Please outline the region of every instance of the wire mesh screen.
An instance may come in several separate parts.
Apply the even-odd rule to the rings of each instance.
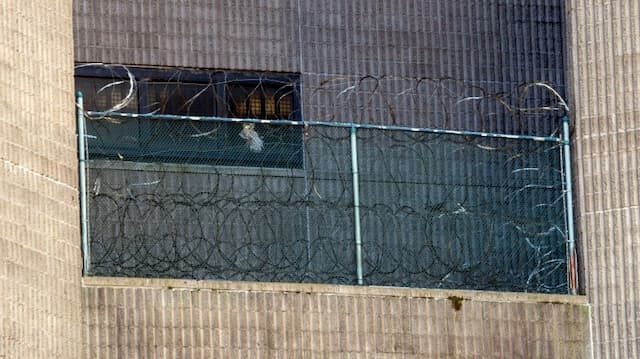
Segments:
[[[326,283],[564,293],[567,289],[567,256],[573,252],[567,223],[560,120],[567,105],[549,83],[525,83],[514,91],[502,92],[452,79],[349,76],[300,79],[299,75],[180,69],[129,68],[121,65],[83,64],[76,68],[76,88],[86,93],[87,112],[79,108],[86,132],[87,176],[88,240],[85,245],[85,272],[89,275]]]
[[[459,288],[546,292],[566,292],[566,250],[564,240],[564,208],[559,145],[555,143],[391,131],[359,130],[359,150],[362,235],[364,242],[364,272],[367,283],[392,286]]]
[[[352,155],[350,128],[309,125],[235,123],[180,119],[89,117],[87,123],[89,143],[90,275],[356,284],[357,280]],[[561,162],[559,143],[374,129],[358,129],[356,140],[360,189],[359,198],[364,285],[482,289],[545,292],[566,292],[566,259]],[[264,141],[262,152],[251,151],[251,136],[246,136],[249,127]],[[132,132],[151,128],[149,138],[139,134],[136,142],[127,140]],[[152,135],[159,126],[164,133],[181,135],[159,137]]]
[[[284,134],[291,140],[276,147],[269,156],[244,156],[249,145],[242,138],[243,124],[214,123],[205,125],[208,134],[197,138],[198,156],[168,158],[152,145],[130,160],[102,159],[107,150],[96,146],[89,171],[91,236],[91,274],[102,275],[268,281],[351,283],[355,281],[355,259],[353,241],[352,187],[348,137],[344,129],[324,128],[306,128],[302,142],[302,128],[297,126],[262,126],[258,130],[267,141],[271,133]],[[182,131],[184,121],[164,121],[169,132]],[[165,138],[179,143],[164,143],[163,147],[174,148],[180,145],[182,139]],[[128,126],[131,119],[116,124],[111,120],[109,127]],[[237,141],[221,141],[218,137],[233,134]],[[304,153],[307,169],[301,168],[299,157]],[[288,168],[273,166],[275,157],[279,158],[278,164],[290,164]],[[159,163],[168,159],[181,164]],[[223,134],[210,132],[215,126]]]

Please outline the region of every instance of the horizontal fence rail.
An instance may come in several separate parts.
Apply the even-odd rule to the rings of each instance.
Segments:
[[[236,119],[213,117],[81,112],[86,130],[86,202],[88,221],[85,270],[88,275],[300,282],[559,293],[566,293],[569,244],[563,147],[566,141],[559,137],[532,136],[334,122]]]
[[[211,117],[198,116],[164,115],[126,113],[108,112],[87,111],[87,115],[93,118],[108,118],[154,120],[175,120],[201,122],[240,123],[266,124],[277,125],[304,126],[313,126],[345,128],[368,129],[386,130],[406,132],[420,132],[437,134],[495,138],[515,139],[548,142],[563,142],[561,138],[553,136],[537,136],[494,133],[475,131],[441,129],[414,127],[387,125],[363,124],[347,122],[300,121],[286,120],[253,119],[237,118]]]

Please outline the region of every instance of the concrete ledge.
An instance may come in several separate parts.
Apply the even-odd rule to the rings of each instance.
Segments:
[[[589,358],[589,307],[584,297],[513,293],[285,283],[269,283],[159,279],[87,277],[83,279],[83,309],[84,313],[86,358],[110,357],[239,358],[408,358]]]
[[[462,290],[425,289],[392,287],[335,285],[300,283],[279,283],[197,280],[136,278],[114,277],[82,277],[82,287],[133,288],[150,288],[197,291],[201,290],[239,292],[278,292],[309,293],[362,296],[395,297],[440,299],[456,298],[460,300],[467,300],[483,302],[536,303],[549,304],[588,305],[587,296],[549,294]]]
[[[286,177],[301,178],[305,176],[305,172],[301,169],[291,168],[260,167],[238,166],[207,165],[197,164],[165,163],[153,163],[129,161],[103,160],[88,160],[87,167],[91,169],[102,169],[132,171],[161,172],[190,173],[225,175],[244,176],[279,177]]]

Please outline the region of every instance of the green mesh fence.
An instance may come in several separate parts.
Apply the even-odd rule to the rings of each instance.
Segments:
[[[152,118],[125,118],[117,116],[88,116],[88,194],[89,200],[91,275],[353,284],[357,283],[352,154],[349,128],[314,125],[265,124],[167,118],[160,115]],[[357,133],[363,283],[369,285],[481,289],[562,293],[567,291],[564,204],[559,143],[528,140],[362,128]]]
[[[567,244],[570,240],[567,225],[560,120],[565,104],[550,84],[528,83],[511,93],[451,79],[375,77],[307,77],[304,85],[296,75],[174,69],[170,70],[87,64],[76,68],[76,87],[85,93],[86,111],[78,112],[86,130],[86,203],[88,228],[85,244],[85,271],[87,275],[299,282],[561,293],[567,293]],[[325,122],[304,120],[304,115]]]

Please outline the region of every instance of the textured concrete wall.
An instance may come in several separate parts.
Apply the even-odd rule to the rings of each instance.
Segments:
[[[564,84],[563,44],[562,39],[564,2],[559,0],[504,0],[479,3],[474,0],[457,1],[301,0],[181,1],[82,0],[74,2],[75,60],[79,62],[96,62],[147,65],[297,72],[303,74],[305,118],[338,119],[357,122],[394,122],[407,125],[443,126],[442,114],[433,93],[424,90],[409,106],[405,101],[394,105],[393,115],[389,113],[389,101],[395,102],[397,93],[416,86],[415,81],[386,81],[379,84],[379,95],[341,96],[350,98],[350,103],[336,104],[337,95],[364,75],[401,77],[414,79],[451,77],[473,83],[494,92],[509,92],[522,83],[534,81],[549,81],[561,89]],[[507,120],[492,124],[470,124],[468,119],[463,123],[447,124],[447,127],[508,131],[512,132],[515,125]],[[317,92],[323,81],[341,78],[341,84]],[[550,133],[549,123],[536,121],[527,131],[540,127],[540,132]],[[444,90],[437,98],[448,95]],[[488,111],[496,112],[495,106]]]
[[[602,1],[596,0],[576,1],[567,1],[569,28],[568,39],[571,97],[574,104],[575,161],[580,238],[584,270],[583,285],[593,307],[593,338],[596,358],[640,358],[640,249],[640,200],[639,194],[640,182],[640,4],[637,0]]]
[[[553,82],[556,86],[563,86],[562,21],[563,1],[530,1],[508,0],[478,2],[473,0],[455,1],[399,1],[353,0],[311,1],[301,1],[301,37],[303,41],[301,48],[301,70],[306,88],[312,91],[317,84],[337,77],[370,75],[415,78],[440,78],[449,77],[470,82],[494,92],[509,92],[522,83],[541,80]],[[432,102],[433,93],[427,91],[415,97],[415,102],[403,103],[391,113],[386,112],[386,106],[400,91],[418,87],[418,92],[425,91],[414,82],[389,81],[379,84],[384,99],[374,96],[373,103],[365,94],[348,109],[342,109],[341,115],[358,122],[389,122],[393,116],[393,122],[410,125],[446,126],[432,117],[442,119],[442,103]],[[333,109],[343,87],[333,87],[333,91],[320,91],[327,96],[306,98],[307,117],[327,118],[327,108]],[[452,123],[445,127],[469,127],[468,118],[464,124]],[[444,91],[435,95],[440,100],[451,93]],[[456,85],[449,84],[451,92],[457,91]],[[368,107],[375,110],[364,111]]]
[[[197,0],[191,1],[120,0],[112,1],[82,0],[74,2],[75,56],[77,62],[95,62],[212,68],[257,69],[276,71],[299,71],[298,41],[297,0],[259,1],[252,0],[226,1]]]
[[[73,77],[72,7],[70,0],[42,1],[2,0],[0,4],[0,108],[0,358],[76,358],[81,352],[81,296],[80,287],[81,259],[79,245],[75,128],[73,96]]]
[[[85,317],[86,358],[151,358],[164,357],[187,358],[306,358],[365,357],[388,358],[584,358],[589,357],[588,332],[589,309],[583,297],[577,297],[461,291],[415,290],[394,288],[288,284],[269,284],[109,278],[84,278],[83,294]]]
[[[175,66],[300,72],[314,75],[339,74],[343,75],[450,76],[461,79],[517,84],[536,79],[546,79],[561,84],[563,80],[562,55],[562,1],[554,0],[543,1],[499,0],[479,6],[476,1],[419,1],[385,2],[376,0],[330,1],[297,0],[185,1],[81,0],[74,3],[76,61]]]
[[[101,62],[125,64],[297,72],[302,75],[305,117],[363,122],[395,122],[399,124],[441,126],[424,122],[443,109],[405,108],[393,119],[384,101],[412,85],[411,81],[386,83],[373,103],[357,99],[340,107],[335,104],[336,95],[363,74],[411,78],[450,76],[480,85],[494,91],[508,91],[524,81],[548,80],[561,87],[564,83],[562,40],[563,0],[448,1],[300,0],[182,1],[84,0],[74,2],[75,61],[80,62]],[[229,287],[216,283],[85,278],[84,294],[86,357],[257,357],[334,357],[339,355],[393,357],[588,357],[586,317],[587,309],[583,302],[567,304],[568,298],[468,293],[339,287],[235,284]],[[341,87],[313,93],[325,80],[346,77]],[[473,124],[488,130],[515,132],[505,120],[495,124]],[[520,131],[548,133],[549,126],[539,121],[534,126]],[[465,296],[459,311],[452,307],[459,301],[448,296]]]

